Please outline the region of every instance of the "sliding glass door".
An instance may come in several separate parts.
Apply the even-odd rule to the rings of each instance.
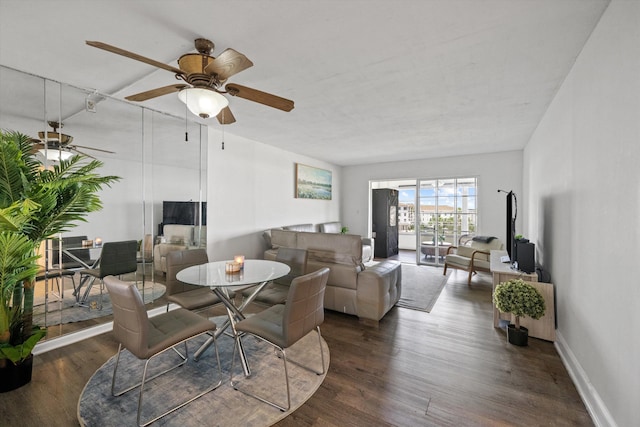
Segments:
[[[417,234],[416,232],[416,246],[420,249],[415,252],[417,263],[436,265],[442,265],[449,247],[458,245],[466,236],[470,236],[475,232],[477,221],[477,178],[450,178],[448,179],[417,180],[416,204],[418,208],[415,217]]]

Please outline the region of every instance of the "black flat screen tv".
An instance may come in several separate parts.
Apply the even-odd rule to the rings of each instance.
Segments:
[[[516,200],[515,215],[513,211],[514,203],[516,199],[515,193],[509,191],[506,197],[506,240],[507,238],[506,245],[508,254],[511,260],[515,262],[515,224],[517,213],[517,202]]]
[[[206,202],[180,201],[163,201],[163,225],[170,224],[199,225],[200,223],[200,219],[202,219],[202,225],[206,225]],[[202,206],[200,211],[198,206]]]

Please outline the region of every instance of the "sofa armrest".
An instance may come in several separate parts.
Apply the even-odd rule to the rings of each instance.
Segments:
[[[364,237],[363,236],[361,240],[362,240],[363,252],[362,250],[363,256],[363,260],[362,258],[363,263],[367,263],[374,260],[374,249],[375,247],[373,238]]]
[[[387,260],[366,269],[358,274],[357,293],[357,316],[362,319],[366,319],[379,321],[386,313],[399,300],[401,292],[401,264],[396,261]]]
[[[188,246],[184,244],[166,243],[159,243],[154,248],[154,257],[162,257],[173,251],[177,251],[184,250],[188,249]]]

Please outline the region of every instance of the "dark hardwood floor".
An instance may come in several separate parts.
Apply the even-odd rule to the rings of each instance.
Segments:
[[[330,369],[324,382],[314,396],[295,412],[276,425],[281,426],[492,426],[517,425],[589,426],[593,424],[552,343],[531,338],[528,347],[517,347],[507,344],[504,331],[492,328],[491,277],[485,273],[476,276],[471,287],[466,286],[466,273],[454,271],[430,314],[401,308],[393,308],[376,327],[360,323],[355,317],[327,311],[322,333],[330,348]],[[0,394],[0,425],[69,426],[78,425],[76,414],[77,402],[85,384],[96,369],[115,353],[117,345],[109,333],[39,355],[35,359],[32,383],[12,392]]]

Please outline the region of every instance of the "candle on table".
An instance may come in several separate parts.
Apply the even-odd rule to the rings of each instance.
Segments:
[[[234,258],[234,262],[238,263],[240,267],[240,269],[243,269],[244,267],[244,259],[245,259],[244,255],[236,255]]]
[[[225,272],[228,273],[236,273],[240,271],[240,264],[234,261],[230,261],[232,262],[227,262],[225,265]]]

